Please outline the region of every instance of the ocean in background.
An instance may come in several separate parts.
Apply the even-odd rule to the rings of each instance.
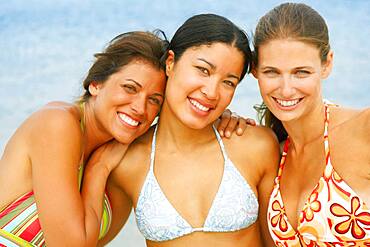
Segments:
[[[2,151],[7,140],[27,116],[46,103],[53,100],[72,101],[81,94],[81,83],[93,60],[93,54],[102,50],[111,39],[120,33],[129,31],[162,29],[170,39],[178,27],[190,16],[200,13],[215,13],[227,17],[249,33],[251,33],[259,18],[274,6],[282,2],[270,0],[264,1],[242,0],[225,1],[207,0],[168,1],[150,0],[107,0],[103,1],[75,0],[56,0],[52,1],[26,0],[0,1],[0,151]],[[370,0],[318,0],[316,1],[303,1],[319,11],[326,20],[329,27],[331,43],[335,58],[334,67],[331,75],[323,84],[325,98],[343,105],[360,108],[370,106],[370,75],[368,71],[370,66]],[[251,76],[247,76],[238,88],[231,106],[232,110],[246,116],[255,118],[255,113],[252,106],[261,101],[256,80]],[[138,231],[132,216],[123,230],[109,246],[145,246],[145,241]]]

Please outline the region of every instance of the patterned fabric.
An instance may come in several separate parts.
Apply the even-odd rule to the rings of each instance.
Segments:
[[[33,191],[32,191],[22,196],[4,208],[0,210],[0,247],[7,246],[7,247],[18,246],[30,247],[33,246],[45,246],[45,241],[38,217],[37,206],[35,200]],[[109,229],[112,219],[112,214],[111,207],[108,196],[105,194],[104,198],[103,211],[100,230],[99,239],[105,236]],[[83,165],[80,165],[78,173],[78,185],[80,189],[83,176]],[[81,128],[84,132],[84,122],[82,117],[81,122]],[[83,116],[83,104],[79,105]]]
[[[270,233],[274,241],[277,246],[308,246],[313,247],[320,246],[370,246],[370,210],[361,199],[336,172],[331,165],[328,135],[329,113],[330,106],[325,103],[325,122],[324,143],[326,159],[326,166],[322,176],[307,199],[302,210],[299,215],[297,231],[291,226],[286,215],[284,206],[280,190],[280,179],[283,171],[289,145],[289,137],[285,143],[284,150],[280,164],[278,175],[275,180],[274,188],[270,198],[268,210],[268,222]]]
[[[154,172],[155,145],[156,141],[157,126],[154,132],[151,155],[150,168],[140,193],[137,206],[135,210],[136,219],[139,229],[146,239],[154,241],[165,241],[177,238],[190,233],[198,231],[209,232],[227,232],[236,231],[248,227],[256,221],[258,213],[258,201],[253,191],[244,178],[239,172],[228,157],[225,150],[222,140],[215,128],[214,130],[224,158],[224,171],[220,185],[206,219],[203,227],[199,228],[193,228],[176,210],[168,200],[162,191],[155,177]]]
[[[38,217],[38,213],[33,191],[31,191],[13,202],[4,209],[0,211],[0,247],[5,246],[45,246],[45,241]],[[105,236],[109,229],[112,215],[111,208],[108,196],[105,193],[104,202],[104,208],[103,212],[100,232],[99,239]],[[12,245],[11,242],[19,244],[17,245]]]

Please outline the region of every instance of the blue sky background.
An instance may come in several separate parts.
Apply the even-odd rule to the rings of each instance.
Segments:
[[[269,0],[265,1],[247,0],[222,1],[210,0],[165,1],[153,0],[90,1],[86,0],[56,0],[52,1],[32,0],[0,1],[0,150],[2,150],[7,140],[21,122],[32,112],[49,101],[54,100],[71,101],[80,94],[80,85],[93,59],[93,54],[102,50],[109,40],[120,33],[135,30],[151,30],[159,28],[166,32],[168,37],[172,36],[176,29],[190,16],[201,13],[215,13],[227,17],[250,34],[257,23],[259,17],[282,1]],[[369,71],[370,44],[370,0],[327,0],[325,1],[303,1],[317,10],[326,19],[330,32],[331,43],[335,56],[335,62],[332,74],[323,84],[325,97],[337,103],[354,107],[365,107],[370,105],[370,75]],[[261,102],[256,81],[250,75],[241,83],[231,106],[233,110],[250,117],[255,117],[252,105]],[[131,219],[124,231],[110,246],[143,246],[143,241]]]

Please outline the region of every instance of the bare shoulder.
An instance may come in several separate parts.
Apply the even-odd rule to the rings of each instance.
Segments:
[[[29,145],[32,146],[36,143],[48,145],[57,142],[69,144],[75,148],[79,146],[82,140],[82,133],[80,125],[80,115],[77,107],[71,104],[65,103],[64,104],[52,105],[46,105],[34,113],[22,124],[21,128],[23,128],[26,134],[26,137],[29,141]]]
[[[75,127],[80,128],[80,115],[76,106],[71,104],[59,102],[57,103],[53,102],[46,105],[34,113],[30,116],[29,121],[35,128],[45,128],[45,130],[49,130],[49,128],[59,130],[67,129]]]
[[[356,135],[356,138],[364,138],[368,141],[370,141],[370,108],[359,109],[355,109],[342,107],[332,108],[332,112],[331,119],[333,123],[334,123],[332,127],[334,129],[338,128],[349,133],[354,133],[354,131],[360,135]],[[351,130],[352,131],[346,131]]]
[[[279,145],[276,136],[271,129],[266,127],[260,126],[248,126],[248,127],[242,136],[238,136],[234,135],[228,140],[224,139],[227,148],[232,157],[236,159],[241,164],[247,164],[256,168],[260,171],[260,175],[266,172],[266,170],[275,170],[278,164],[279,154]]]
[[[271,129],[266,127],[260,126],[248,126],[243,135],[239,136],[235,135],[230,139],[229,144],[232,148],[243,146],[248,147],[248,149],[258,153],[264,153],[277,148],[278,146],[277,140],[276,136]],[[224,141],[228,142],[227,140]]]

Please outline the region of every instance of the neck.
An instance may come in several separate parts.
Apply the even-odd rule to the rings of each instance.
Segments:
[[[289,136],[290,142],[293,146],[296,151],[304,150],[304,148],[313,142],[323,137],[324,130],[325,126],[325,107],[323,103],[320,103],[315,106],[310,113],[296,120],[288,121],[283,123],[284,128],[285,128]]]
[[[191,151],[200,146],[215,139],[215,135],[211,124],[201,129],[195,129],[191,128],[180,121],[173,112],[165,101],[162,107],[157,134],[157,140],[167,140],[160,145],[165,145],[165,147],[174,151],[180,151],[187,152]]]
[[[105,131],[105,130],[98,121],[95,115],[93,107],[94,102],[89,101],[84,104],[83,114],[81,112],[81,122],[83,119],[84,125],[83,141],[84,159],[87,159],[92,152],[98,147],[112,139],[113,139],[113,136]]]

